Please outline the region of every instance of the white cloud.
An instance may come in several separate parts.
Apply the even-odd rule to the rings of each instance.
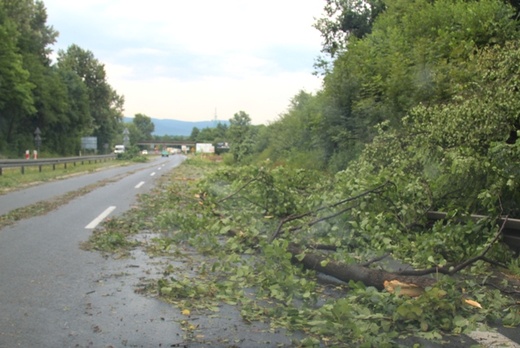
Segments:
[[[242,109],[250,114],[254,123],[263,123],[276,119],[279,114],[284,112],[291,98],[301,89],[313,92],[320,87],[320,82],[312,73],[312,61],[320,53],[321,41],[318,31],[311,26],[320,14],[325,3],[321,0],[266,0],[254,2],[239,0],[200,0],[196,1],[174,0],[56,0],[44,0],[49,14],[48,23],[61,32],[57,47],[63,49],[73,43],[91,51],[105,65],[110,84],[125,97],[126,114],[144,113],[152,117],[199,120],[212,118],[215,107],[224,120]]]

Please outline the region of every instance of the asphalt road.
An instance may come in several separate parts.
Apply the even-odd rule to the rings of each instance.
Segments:
[[[186,344],[181,326],[183,315],[174,307],[156,299],[137,294],[133,292],[140,279],[162,271],[162,266],[139,250],[135,251],[132,258],[119,260],[104,258],[101,254],[80,249],[80,243],[87,240],[97,224],[105,218],[126,212],[136,201],[137,195],[153,188],[155,179],[169,172],[183,161],[184,157],[179,155],[168,158],[157,158],[148,163],[108,169],[103,171],[39,185],[0,196],[0,216],[14,209],[50,199],[106,179],[114,180],[45,215],[25,219],[0,230],[0,348],[25,347],[213,347],[290,347],[292,336],[283,331],[271,332],[262,324],[245,325],[240,319],[240,313],[234,308],[223,305],[218,318],[199,318],[198,322],[211,345]],[[479,337],[462,337],[445,346],[469,347],[481,341]],[[487,336],[485,346],[497,347],[500,339]],[[519,343],[518,333],[506,333]],[[509,341],[508,347],[520,347],[516,343]],[[426,342],[424,346],[439,347]],[[411,346],[418,341],[407,341]]]

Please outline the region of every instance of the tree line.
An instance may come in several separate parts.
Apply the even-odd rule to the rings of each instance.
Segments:
[[[23,151],[34,148],[34,133],[37,128],[41,130],[42,145],[47,153],[63,155],[77,154],[80,150],[82,136],[97,136],[99,150],[104,151],[113,144],[117,135],[121,133],[121,125],[124,100],[108,83],[104,66],[91,52],[73,44],[66,50],[58,50],[56,62],[51,59],[51,48],[58,36],[58,31],[47,23],[47,13],[43,1],[36,0],[0,0],[0,152],[5,156],[20,156]]]

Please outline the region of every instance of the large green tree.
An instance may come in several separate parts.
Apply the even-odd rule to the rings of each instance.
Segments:
[[[80,137],[92,134],[92,120],[90,116],[88,94],[87,88],[79,76],[70,70],[64,70],[54,66],[52,68],[52,75],[55,85],[55,92],[60,91],[60,102],[53,103],[54,107],[48,112],[55,117],[48,119],[42,128],[46,130],[46,141],[53,150],[63,155],[78,154],[80,150]],[[63,89],[59,90],[60,86]]]
[[[295,166],[319,168],[324,168],[326,159],[324,149],[321,145],[318,128],[320,117],[320,111],[317,97],[301,90],[292,100],[286,113],[281,115],[279,119],[269,125],[267,130],[261,130],[257,143],[263,152],[260,157],[263,159],[269,159],[276,162],[283,162]],[[265,138],[263,143],[261,138]]]
[[[17,44],[23,59],[23,66],[29,73],[29,80],[34,86],[32,93],[36,114],[19,120],[18,125],[30,135],[38,127],[42,130],[45,140],[43,145],[54,150],[53,145],[47,142],[48,139],[67,135],[59,132],[59,122],[63,120],[66,109],[66,89],[59,76],[51,69],[49,55],[51,51],[50,47],[56,40],[58,34],[52,26],[47,25],[47,11],[42,1],[22,0],[18,1],[4,0],[3,5],[7,14],[16,24],[18,35]]]
[[[144,114],[139,113],[134,116],[132,123],[136,126],[136,127],[139,131],[141,135],[139,140],[150,140],[155,129],[155,125],[152,121],[152,119]]]
[[[107,82],[104,67],[90,52],[73,45],[65,52],[61,51],[58,55],[58,63],[53,65],[50,58],[51,48],[59,34],[53,27],[47,24],[47,12],[43,2],[39,0],[0,0],[0,151],[17,156],[23,151],[34,147],[34,132],[37,127],[42,131],[42,149],[49,153],[56,153],[64,155],[78,153],[80,145],[80,137],[86,135],[94,135],[98,137],[98,144],[101,149],[110,144],[118,129],[122,116],[124,100]]]
[[[118,128],[118,124],[122,122],[122,115],[124,102],[124,98],[117,93],[108,83],[105,69],[103,64],[96,59],[91,51],[85,50],[76,45],[71,45],[66,51],[60,50],[58,53],[58,68],[66,70],[70,70],[74,72],[82,79],[86,86],[89,98],[89,109],[92,120],[92,125],[94,129],[93,135],[98,136],[98,148],[102,150],[105,144],[110,145],[117,133]]]
[[[30,74],[23,66],[23,57],[17,44],[19,33],[16,29],[16,24],[7,15],[3,6],[0,6],[0,133],[2,136],[0,142],[0,150],[5,150],[8,144],[10,145],[19,140],[15,137],[18,132],[23,132],[20,121],[32,116],[35,112],[32,90],[35,86],[29,81]],[[22,143],[28,141],[25,138]]]

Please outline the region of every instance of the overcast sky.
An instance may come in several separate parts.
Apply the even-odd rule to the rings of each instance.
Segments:
[[[105,66],[110,85],[125,98],[125,117],[141,113],[156,118],[192,121],[213,120],[216,111],[218,120],[227,120],[241,110],[250,115],[254,124],[266,124],[277,119],[279,115],[287,111],[290,101],[301,89],[314,94],[321,86],[321,80],[312,74],[314,61],[320,53],[321,43],[320,33],[311,26],[321,15],[325,1],[321,0],[134,0],[44,0],[48,16],[47,23],[60,33],[54,50],[65,49],[73,43],[90,52]]]

